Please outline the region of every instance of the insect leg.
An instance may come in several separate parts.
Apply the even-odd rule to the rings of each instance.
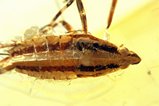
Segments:
[[[37,61],[37,55],[36,44],[35,45],[34,40],[32,40],[33,45],[34,49],[34,53],[36,61]]]
[[[62,20],[58,23],[61,23],[68,32],[70,32],[74,30],[70,24],[64,20]]]
[[[0,55],[9,55],[9,53],[0,53]]]
[[[56,27],[60,24],[62,24],[63,27],[69,32],[73,31],[74,30],[70,24],[66,21],[64,20],[62,20],[58,22],[55,22],[53,25],[49,24],[46,26],[44,26],[46,27],[40,30],[42,33],[45,33],[49,31],[50,30],[51,30]]]
[[[64,11],[65,10],[75,1],[73,0],[69,0],[65,6],[61,9],[60,10],[55,16],[52,20],[51,23],[53,24],[57,19]]]
[[[49,47],[49,43],[47,37],[45,37],[46,45],[47,58],[49,60],[50,60],[51,63],[51,58],[49,54],[50,51]]]
[[[115,9],[117,2],[117,0],[113,0],[112,3],[111,8],[109,13],[108,22],[107,21],[108,24],[106,28],[107,29],[110,27],[113,17]]]
[[[53,28],[53,26],[55,23],[55,22],[62,13],[75,1],[73,0],[69,0],[63,8],[58,11],[60,12],[57,13],[49,24],[42,27],[42,28],[39,30],[44,31],[42,30],[48,28],[49,25],[49,30],[52,26]]]
[[[87,33],[87,20],[85,10],[83,4],[81,0],[76,0],[78,10],[80,15],[82,26],[84,32]]]
[[[0,42],[0,50],[2,48],[13,47],[17,45],[15,41],[14,43],[8,44],[1,44]]]

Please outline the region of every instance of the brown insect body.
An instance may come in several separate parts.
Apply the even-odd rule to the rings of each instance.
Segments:
[[[67,79],[73,79],[78,77],[97,76],[107,74],[122,68],[122,69],[127,67],[131,64],[136,64],[141,61],[140,57],[135,53],[125,48],[118,47],[111,43],[110,42],[99,39],[88,33],[86,16],[83,4],[81,0],[76,0],[77,5],[81,20],[82,26],[82,30],[77,31],[73,29],[69,23],[63,20],[56,22],[57,18],[62,14],[64,10],[68,8],[75,0],[69,0],[65,6],[57,13],[51,22],[43,27],[39,30],[36,30],[36,28],[31,28],[34,30],[31,35],[27,35],[25,39],[21,41],[17,41],[11,44],[0,44],[0,48],[8,48],[8,56],[0,61],[0,69],[1,67],[0,73],[6,72],[15,69],[19,72],[27,74],[38,78],[47,79],[60,79],[58,80]],[[53,33],[49,34],[48,32],[53,30],[58,24],[62,24],[68,32],[65,34],[60,36],[56,36]],[[111,8],[109,15],[107,29],[111,25],[112,19],[117,1],[118,0],[113,0]],[[6,54],[0,53],[0,56]],[[37,31],[39,33],[33,33]]]
[[[3,60],[2,60],[0,64],[2,68],[6,70],[10,70],[14,68],[16,68],[18,72],[24,73],[33,76],[41,78],[67,79],[70,79],[78,77],[94,76],[103,75],[107,73],[109,73],[116,70],[120,68],[125,68],[129,65],[132,64],[136,64],[140,62],[140,58],[134,53],[130,51],[129,51],[125,48],[122,49],[118,48],[113,44],[107,41],[102,40],[95,37],[89,34],[84,34],[76,32],[73,33],[68,33],[67,35],[57,36],[44,36],[31,38],[20,42],[9,49],[8,53],[9,51],[10,56]]]

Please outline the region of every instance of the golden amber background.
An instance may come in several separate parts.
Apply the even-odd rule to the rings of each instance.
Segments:
[[[85,78],[68,81],[41,80],[34,78],[18,73],[14,71],[10,72],[0,75],[0,106],[37,106],[35,105],[41,106],[45,105],[50,106],[56,105],[57,106],[84,106],[88,105],[95,106],[99,105],[112,106],[159,106],[159,37],[159,0],[119,0],[117,6],[112,25],[108,31],[110,35],[108,40],[118,45],[122,44],[132,50],[139,54],[142,59],[141,63],[123,70],[119,70],[118,72],[103,76],[95,78]],[[64,0],[33,0],[0,0],[0,39],[1,43],[9,42],[12,39],[18,39],[18,36],[23,36],[24,31],[28,28],[32,26],[42,26],[48,23],[63,4],[62,1]],[[83,0],[86,10],[87,14],[89,31],[99,38],[104,38],[106,22],[111,0]],[[62,15],[62,19],[65,19],[71,23],[75,29],[79,29],[81,27],[79,17],[74,2],[73,6],[68,9],[64,15]]]

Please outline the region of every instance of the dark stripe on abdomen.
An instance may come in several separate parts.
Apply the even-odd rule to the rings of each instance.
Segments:
[[[56,67],[48,66],[42,67],[36,66],[32,67],[28,66],[16,66],[16,68],[24,70],[38,71],[36,72],[41,71],[63,71],[61,72],[68,71],[75,71],[90,72],[99,71],[109,69],[114,69],[119,68],[119,65],[115,64],[109,64],[105,66],[98,65],[96,66],[88,66],[80,65],[79,67],[71,66],[64,66]]]

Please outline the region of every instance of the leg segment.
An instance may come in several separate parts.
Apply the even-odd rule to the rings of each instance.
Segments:
[[[55,16],[52,20],[53,21],[49,24],[53,24],[57,19],[64,11],[65,10],[75,1],[73,0],[69,0],[67,4],[61,9],[60,10]]]
[[[57,23],[55,23],[53,27],[55,27],[59,24],[62,24],[65,29],[69,32],[73,31],[73,29],[71,25],[67,22],[64,20],[62,20]]]
[[[13,47],[17,45],[15,40],[14,42],[13,40],[13,43],[9,44],[1,44],[0,42],[0,49],[3,48]]]
[[[88,29],[87,28],[87,20],[86,15],[83,4],[81,0],[76,0],[78,10],[80,15],[82,26],[84,32],[87,33]]]
[[[0,53],[0,55],[9,55],[9,53]]]
[[[108,24],[106,28],[108,29],[110,26],[113,18],[114,12],[117,2],[117,0],[113,0],[112,3],[111,8],[109,13],[108,22],[107,21]]]
[[[75,1],[73,0],[69,0],[65,6],[61,9],[59,11],[54,17],[50,23],[44,26],[40,29],[41,32],[48,32],[46,31],[50,30],[50,28],[53,28],[55,24],[55,22],[62,13]],[[45,28],[45,31],[44,30]]]
[[[52,30],[52,29],[60,24],[62,24],[65,29],[69,32],[73,31],[73,29],[71,25],[67,22],[64,20],[60,20],[62,21],[56,22],[54,24],[50,24],[46,25],[40,29],[40,32],[45,33],[46,33],[50,30]]]

